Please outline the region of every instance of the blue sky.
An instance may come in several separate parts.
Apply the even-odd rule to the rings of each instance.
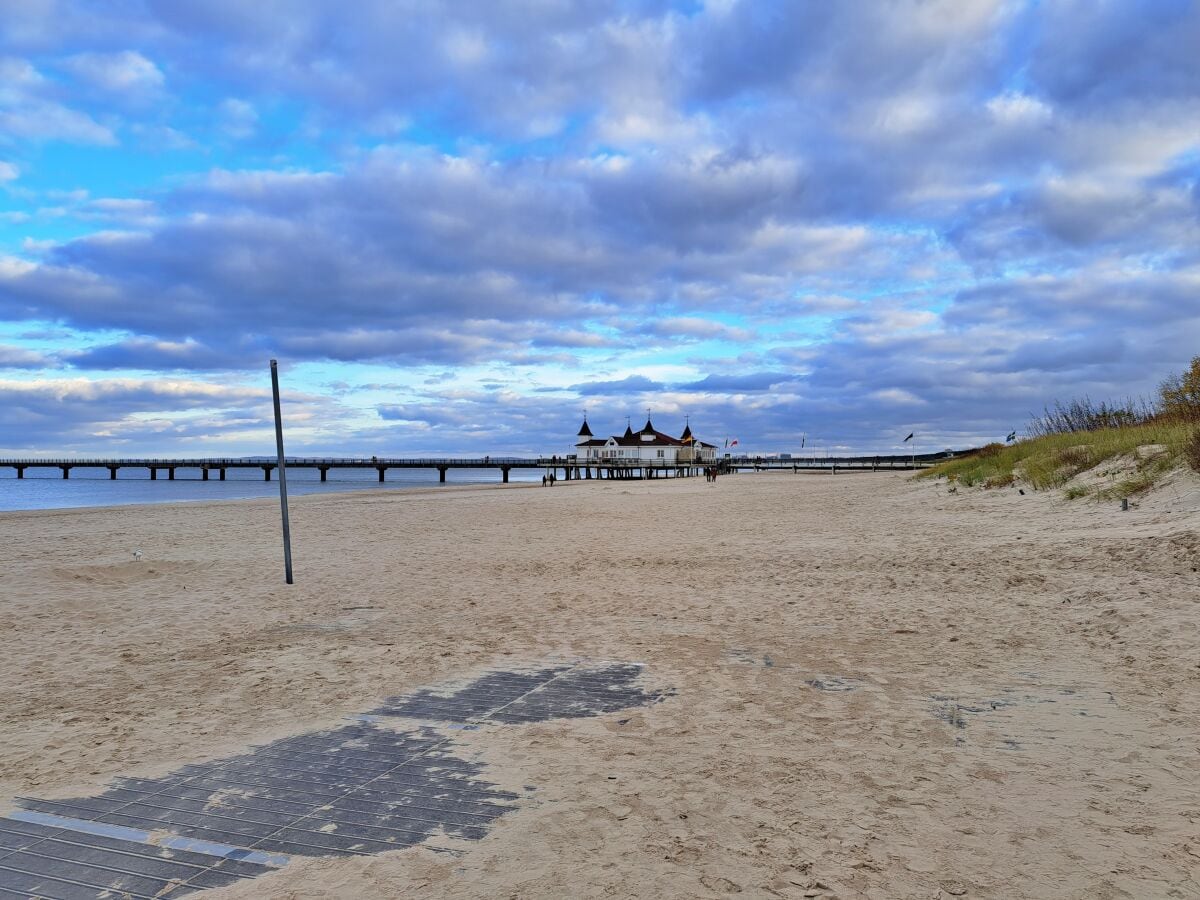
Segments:
[[[290,452],[379,454],[563,452],[586,410],[597,434],[623,430],[626,416],[679,432],[687,415],[701,438],[767,452],[799,449],[888,451],[912,430],[930,450],[999,439],[1056,398],[1118,399],[1146,393],[1200,352],[1200,8],[1193,2],[941,0],[867,3],[626,0],[355,1],[127,0],[0,0],[0,453],[190,454],[270,452],[269,358],[281,360]]]

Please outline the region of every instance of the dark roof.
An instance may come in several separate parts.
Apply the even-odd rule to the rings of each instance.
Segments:
[[[686,424],[683,432],[681,436],[681,440],[686,439],[692,436],[692,433],[690,428],[690,424]]]
[[[654,428],[650,419],[648,418],[646,423],[640,433],[656,433]]]
[[[577,442],[576,447],[597,447],[606,445],[607,441],[604,439],[593,438],[588,440]]]
[[[592,437],[593,435],[585,417],[577,436],[584,437]]]
[[[628,432],[625,436],[614,438],[619,446],[653,446],[657,445],[682,446],[682,440],[657,431],[651,428],[649,431],[645,430],[637,433]],[[650,434],[654,440],[647,441],[643,440],[643,436]]]
[[[623,436],[626,439],[630,439],[634,437],[634,433],[631,428],[632,427],[627,423],[627,428]]]

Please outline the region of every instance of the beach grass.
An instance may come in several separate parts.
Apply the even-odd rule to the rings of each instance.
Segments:
[[[1102,499],[1122,499],[1147,491],[1166,473],[1185,464],[1200,472],[1200,431],[1194,423],[1185,421],[1158,421],[1121,427],[1105,428],[1082,432],[1058,433],[1029,438],[1010,445],[990,444],[969,456],[947,461],[920,473],[921,478],[945,478],[962,486],[1003,487],[1020,482],[1039,490],[1065,488],[1065,497],[1072,499],[1089,495]],[[1071,482],[1076,476],[1092,470],[1099,476],[1111,476],[1109,482],[1090,486]],[[1102,469],[1105,463],[1112,463],[1112,472]]]

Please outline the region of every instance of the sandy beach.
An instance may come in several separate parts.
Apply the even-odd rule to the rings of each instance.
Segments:
[[[1130,509],[1010,489],[948,493],[946,485],[894,475],[761,474],[671,481],[456,488],[295,498],[291,509],[297,584],[284,585],[276,503],[253,501],[0,514],[0,679],[0,813],[22,795],[56,799],[97,794],[116,776],[151,777],[283,737],[332,727],[394,695],[500,668],[574,659],[644,663],[643,683],[665,697],[621,713],[456,733],[450,740],[499,786],[530,786],[531,797],[454,856],[417,847],[364,858],[296,858],[276,873],[205,893],[215,898],[478,897],[948,897],[1109,898],[1200,897],[1200,506],[1195,479],[1177,479]]]

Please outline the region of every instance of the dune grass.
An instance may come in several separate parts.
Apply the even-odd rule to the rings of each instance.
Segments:
[[[1068,499],[1090,495],[1103,499],[1121,499],[1149,490],[1164,473],[1181,464],[1190,464],[1200,437],[1195,424],[1188,422],[1152,422],[1080,432],[1049,434],[1024,440],[1011,445],[992,444],[969,456],[945,462],[922,472],[918,477],[947,479],[963,486],[1003,487],[1020,481],[1040,491],[1063,487],[1075,476],[1112,460],[1115,470],[1128,467],[1129,460],[1137,460],[1132,469],[1111,484],[1094,490],[1082,485],[1070,485],[1065,492]]]

